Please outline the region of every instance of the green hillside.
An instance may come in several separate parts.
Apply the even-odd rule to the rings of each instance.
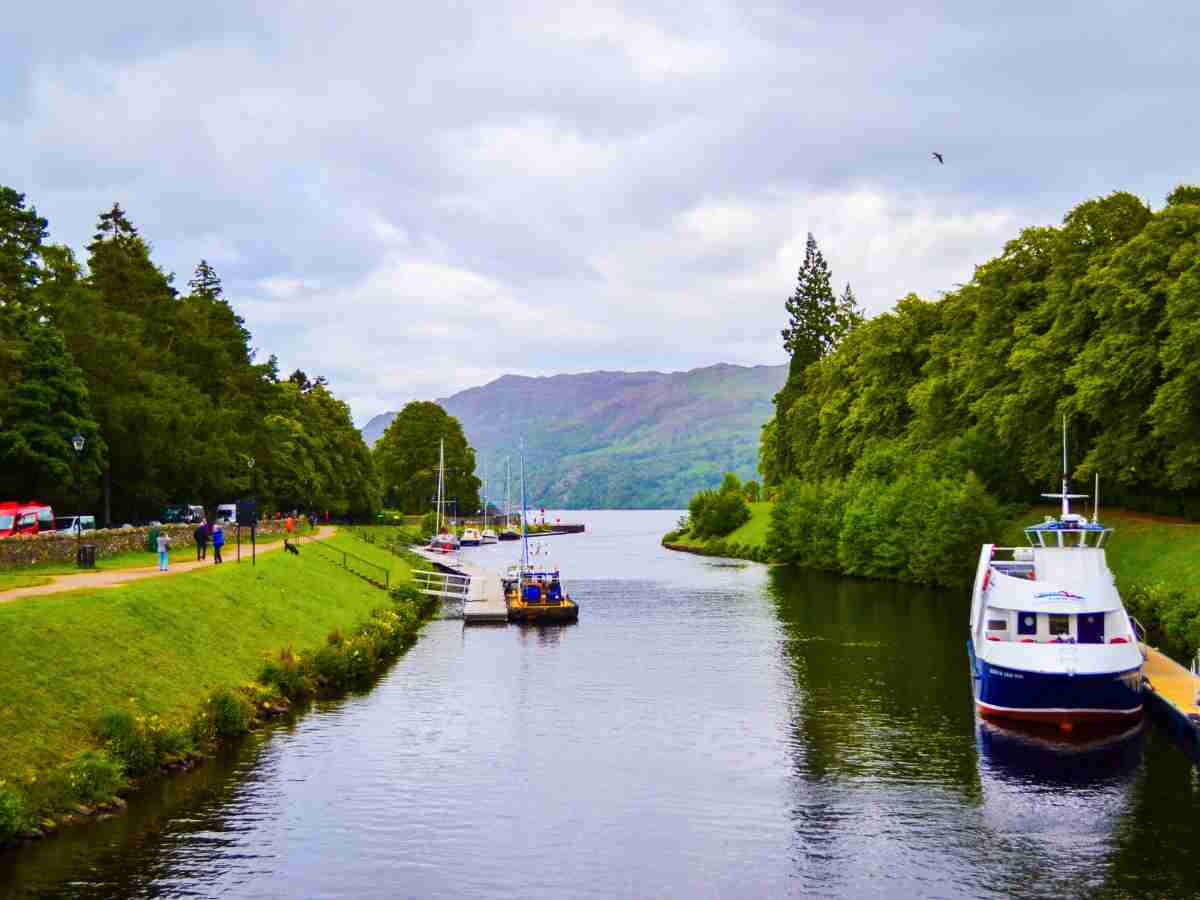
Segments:
[[[772,399],[786,379],[786,366],[745,367],[722,364],[684,372],[596,372],[535,378],[509,375],[437,402],[460,421],[478,456],[480,474],[486,461],[492,483],[491,498],[503,503],[505,459],[512,458],[515,493],[518,461],[515,453],[521,439],[525,440],[530,505],[573,508],[683,507],[697,490],[718,486],[723,472],[734,471],[743,479],[755,479],[760,428],[773,412]],[[381,434],[394,413],[375,417],[363,431],[369,444]]]

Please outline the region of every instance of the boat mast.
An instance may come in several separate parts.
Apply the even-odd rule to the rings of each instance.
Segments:
[[[505,529],[511,528],[511,487],[510,483],[511,465],[511,457],[506,457],[506,495],[505,518]]]
[[[442,529],[443,512],[444,476],[444,439],[440,440],[439,453],[438,483],[437,494],[437,509],[435,534],[440,534]]]
[[[487,460],[485,455],[484,461],[483,496],[483,530],[487,531],[487,508],[488,504],[487,497]]]
[[[521,441],[521,474],[522,540],[523,544],[522,553],[522,578],[529,564],[527,521],[525,481],[525,462],[523,440]]]
[[[1063,416],[1063,465],[1062,470],[1063,474],[1062,481],[1062,515],[1064,519],[1068,516],[1070,512],[1068,494],[1068,479],[1067,475],[1068,469],[1067,426],[1067,418],[1065,414]]]

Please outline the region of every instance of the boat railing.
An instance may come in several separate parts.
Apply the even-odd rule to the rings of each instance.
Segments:
[[[1111,529],[1096,524],[1078,525],[1053,520],[1024,528],[1024,533],[1031,547],[1068,547],[1099,548],[1103,545],[1107,536],[1111,533]]]

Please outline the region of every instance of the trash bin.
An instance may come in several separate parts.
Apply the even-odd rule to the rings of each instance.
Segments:
[[[90,569],[95,568],[96,556],[96,544],[80,544],[77,550],[77,564],[79,568]]]
[[[148,529],[146,547],[147,551],[152,552],[158,552],[157,541],[160,534],[161,529],[156,526]]]

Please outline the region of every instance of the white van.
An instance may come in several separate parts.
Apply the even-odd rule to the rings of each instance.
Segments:
[[[222,523],[235,523],[237,516],[237,508],[235,503],[227,503],[217,505],[216,521]]]

